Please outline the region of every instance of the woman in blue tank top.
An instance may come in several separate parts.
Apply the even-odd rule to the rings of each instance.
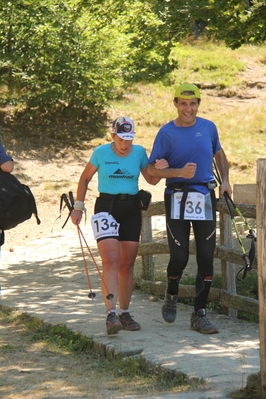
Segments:
[[[96,201],[94,213],[92,220],[92,225],[102,263],[103,276],[102,293],[107,313],[106,324],[107,334],[116,334],[122,329],[132,331],[140,330],[140,325],[132,317],[129,312],[129,306],[134,285],[133,278],[133,269],[138,250],[141,227],[141,213],[138,182],[141,173],[147,182],[154,185],[159,182],[160,178],[150,176],[147,171],[148,158],[145,150],[142,146],[131,143],[135,137],[134,124],[129,117],[119,117],[113,123],[112,142],[98,147],[94,151],[79,180],[75,205],[71,217],[74,224],[78,225],[81,221],[85,197],[89,183],[95,173],[98,172],[98,187],[99,195]],[[165,160],[155,161],[158,168],[169,167]],[[116,308],[116,303],[119,298],[120,311],[118,315]]]

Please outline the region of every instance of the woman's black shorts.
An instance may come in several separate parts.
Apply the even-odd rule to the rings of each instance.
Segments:
[[[107,238],[115,238],[121,241],[128,241],[139,242],[141,227],[141,211],[138,207],[138,200],[137,195],[133,196],[127,195],[119,195],[115,196],[107,194],[100,194],[96,201],[94,209],[95,213],[103,212],[107,212],[111,214],[116,220],[120,224],[119,231],[119,235],[116,237],[113,236],[109,237],[104,237],[97,240],[97,242]]]

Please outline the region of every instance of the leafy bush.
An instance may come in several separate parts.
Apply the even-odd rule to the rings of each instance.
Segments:
[[[171,69],[168,59],[169,47],[161,40],[159,41],[161,23],[148,5],[141,2],[128,3],[128,7],[115,7],[115,3],[104,7],[101,1],[89,6],[86,1],[60,1],[41,0],[34,2],[23,0],[16,0],[12,2],[0,1],[0,43],[2,55],[0,63],[0,85],[6,88],[4,97],[6,102],[20,105],[17,112],[22,112],[32,119],[36,113],[43,116],[68,109],[81,109],[80,116],[102,111],[109,101],[120,94],[126,83],[142,79],[147,80],[157,78]]]

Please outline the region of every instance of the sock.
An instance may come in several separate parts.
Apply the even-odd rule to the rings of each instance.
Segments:
[[[171,295],[178,295],[179,283],[180,279],[179,276],[169,276],[168,278],[168,282],[167,293]]]
[[[117,313],[115,309],[112,309],[106,312],[107,316],[108,315],[112,313],[115,313],[113,314],[117,315]]]
[[[212,281],[212,276],[207,276],[203,278],[200,274],[198,274],[196,280],[196,295],[194,307],[195,312],[196,312],[200,309],[206,309],[209,293],[211,287]]]
[[[127,309],[120,309],[120,315],[124,313],[129,313],[129,310]]]

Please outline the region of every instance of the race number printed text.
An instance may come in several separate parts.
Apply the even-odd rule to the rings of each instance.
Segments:
[[[106,237],[118,236],[120,232],[118,232],[120,224],[116,221],[112,215],[107,212],[101,212],[91,216],[91,223],[94,236],[95,240]]]
[[[189,220],[206,220],[205,209],[205,195],[198,192],[189,192],[186,200],[184,212],[184,219]],[[172,219],[180,219],[180,206],[183,194],[183,192],[173,192],[172,205]]]

